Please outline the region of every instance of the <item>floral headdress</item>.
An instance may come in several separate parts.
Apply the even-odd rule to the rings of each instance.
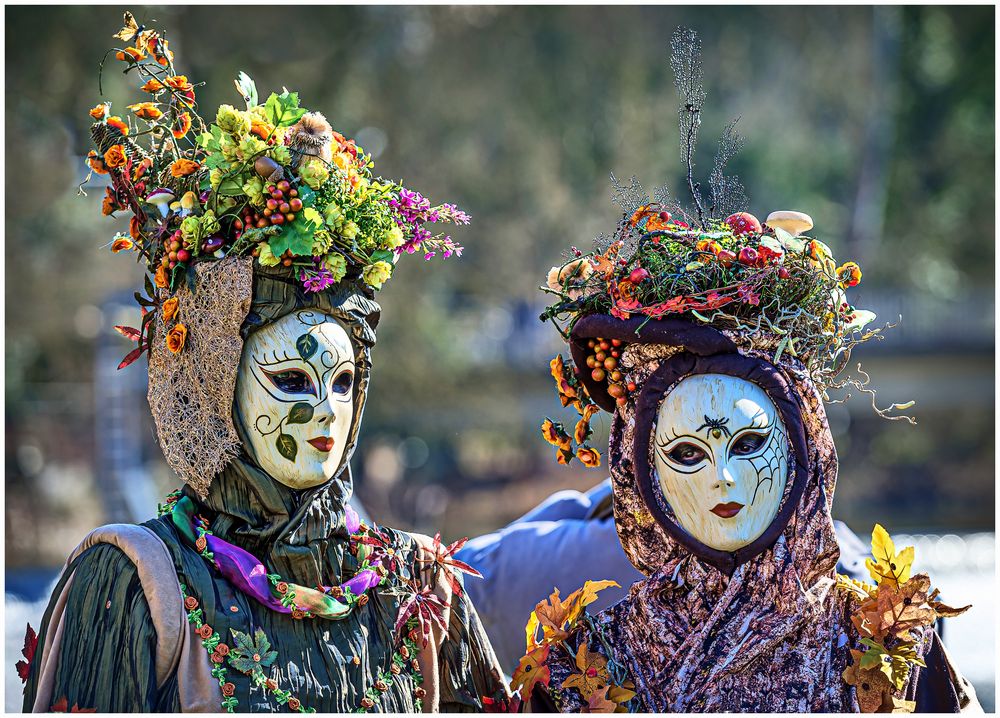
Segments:
[[[307,292],[320,292],[346,280],[377,291],[391,275],[399,255],[421,252],[426,257],[460,255],[463,248],[431,227],[441,223],[467,224],[470,217],[452,204],[433,205],[419,193],[373,175],[374,160],[351,139],[334,130],[323,115],[300,106],[299,94],[285,90],[260,99],[254,81],[243,72],[234,83],[246,108],[222,105],[211,120],[199,115],[195,83],[177,73],[167,39],[161,33],[138,25],[130,12],[125,15],[125,27],[115,36],[129,45],[109,51],[124,65],[124,74],[135,76],[145,99],[127,106],[125,118],[112,113],[111,102],[102,102],[90,111],[95,146],[86,159],[93,173],[109,175],[111,183],[103,202],[103,213],[130,212],[129,234],[116,235],[110,244],[111,252],[134,252],[147,266],[146,296],[136,293],[145,315],[140,329],[121,327],[119,331],[139,344],[120,366],[133,362],[149,347],[148,324],[158,311],[165,321],[174,323],[165,344],[173,354],[183,351],[188,330],[173,295],[184,284],[194,285],[197,266],[227,257],[253,256],[255,266],[284,268]]]
[[[634,176],[626,187],[612,175],[613,199],[625,212],[613,236],[600,235],[589,253],[572,246],[563,264],[550,270],[543,290],[554,298],[540,318],[554,323],[567,342],[578,319],[590,315],[610,315],[619,320],[640,322],[677,317],[730,335],[740,348],[766,351],[775,364],[789,356],[800,362],[826,399],[828,389],[854,387],[875,397],[859,364],[861,378],[839,378],[855,345],[880,336],[884,328],[866,329],[876,314],[850,305],[845,291],[859,284],[863,273],[855,261],[838,265],[826,243],[803,234],[814,227],[808,214],[790,211],[772,212],[763,224],[745,209],[750,204],[739,178],[725,174],[727,164],[744,146],[733,121],[725,128],[709,179],[710,192],[706,198],[693,177],[693,158],[705,95],[701,82],[700,42],[695,32],[681,28],[673,35],[671,63],[679,96],[680,148],[693,207],[683,207],[671,198],[665,186],[656,189],[651,199]],[[588,466],[599,466],[599,454],[586,443],[597,404],[623,405],[636,388],[620,367],[625,348],[621,340],[589,339],[585,368],[558,356],[550,363],[563,407],[573,404],[580,415],[572,436],[558,423],[547,417],[542,427],[543,436],[558,449],[558,462],[567,464],[575,456]],[[909,407],[913,403],[874,410],[886,418],[907,418],[885,412]],[[596,388],[605,402],[593,395]]]

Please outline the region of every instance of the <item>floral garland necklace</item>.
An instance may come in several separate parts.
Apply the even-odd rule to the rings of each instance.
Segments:
[[[321,586],[317,589],[307,587],[283,580],[278,574],[269,573],[261,562],[250,553],[212,534],[205,519],[195,513],[195,503],[178,490],[167,496],[166,504],[160,505],[160,515],[168,515],[187,545],[193,548],[235,587],[271,610],[289,614],[296,619],[319,617],[334,620],[344,619],[357,606],[364,606],[368,600],[367,591],[385,582],[388,571],[382,564],[386,557],[373,554],[365,557],[353,578],[336,586]],[[368,529],[361,524],[359,515],[349,506],[345,506],[345,520],[352,550],[360,543],[369,544]]]
[[[194,502],[177,489],[158,507],[160,517],[168,515],[184,540],[236,587],[270,609],[291,615],[293,619],[315,618],[341,619],[368,602],[368,591],[397,576],[397,556],[386,535],[363,525],[357,513],[349,506],[345,506],[345,521],[350,537],[350,551],[361,559],[360,567],[353,578],[336,586],[322,586],[317,590],[284,581],[279,575],[267,573],[263,564],[247,552],[212,535],[204,518],[196,515]],[[421,713],[425,690],[417,655],[432,637],[431,625],[447,630],[442,611],[449,606],[433,593],[431,586],[421,586],[413,579],[388,588],[386,593],[402,597],[395,625],[397,648],[393,653],[387,670],[378,670],[376,682],[365,691],[355,712],[365,713],[374,708],[389,689],[394,677],[409,676],[413,682],[414,710]],[[266,676],[265,670],[278,658],[264,632],[258,628],[252,636],[231,628],[234,641],[232,647],[206,622],[198,600],[181,584],[181,591],[187,616],[213,664],[212,675],[218,682],[223,696],[221,707],[233,713],[239,704],[235,684],[227,680],[228,666],[250,677],[254,684],[271,693],[279,704],[299,712],[317,712],[303,706],[301,700]],[[444,547],[436,534],[431,558],[418,558],[419,562],[436,566],[455,594],[461,595],[461,586],[455,574],[459,572],[481,577],[478,571],[452,557],[468,540],[463,539]],[[352,663],[359,665],[361,660],[355,656]]]

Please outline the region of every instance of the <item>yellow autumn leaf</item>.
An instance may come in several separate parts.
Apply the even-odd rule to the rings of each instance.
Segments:
[[[876,524],[872,533],[872,553],[873,559],[866,559],[866,565],[872,578],[880,585],[887,580],[892,581],[897,587],[909,579],[914,558],[914,550],[912,546],[904,548],[901,552],[896,553],[894,544],[888,533],[880,524]]]

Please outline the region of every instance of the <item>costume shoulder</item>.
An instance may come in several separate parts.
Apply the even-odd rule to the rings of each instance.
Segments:
[[[446,712],[481,712],[484,708],[484,701],[507,700],[508,693],[502,670],[476,611],[464,588],[463,573],[469,573],[471,568],[452,556],[465,541],[449,545],[421,534],[408,534],[415,544],[416,571],[420,585],[429,588],[445,607],[442,613],[442,624],[435,629],[432,645],[437,647],[432,659],[436,664],[435,673],[439,682],[436,688],[439,710]],[[478,572],[472,570],[473,580],[479,580]],[[433,695],[434,687],[427,687]]]
[[[58,581],[43,618],[25,689],[23,711],[70,711],[71,707],[102,712],[130,712],[173,709],[159,704],[160,689],[156,668],[157,634],[137,566],[123,549],[111,543],[97,542],[75,551]]]

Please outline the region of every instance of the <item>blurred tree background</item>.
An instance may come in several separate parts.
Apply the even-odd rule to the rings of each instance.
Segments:
[[[468,248],[460,260],[404,263],[384,291],[373,387],[355,466],[359,495],[378,521],[423,531],[440,528],[447,538],[484,533],[504,524],[561,487],[589,488],[606,474],[558,466],[537,430],[543,415],[560,415],[547,364],[560,347],[555,330],[538,322],[545,273],[571,243],[584,247],[618,220],[607,179],[610,171],[683,194],[668,41],[678,24],[696,28],[703,40],[708,101],[698,166],[707,174],[724,123],[737,116],[749,144],[736,163],[759,218],[778,208],[806,210],[839,259],[857,258],[866,273],[854,302],[901,324],[881,343],[858,352],[879,388],[879,405],[914,399],[918,426],[878,419],[863,396],[829,407],[842,462],[835,513],[864,534],[877,519],[893,530],[991,531],[994,524],[994,9],[990,7],[641,7],[131,7],[140,21],[166,31],[180,71],[198,83],[202,111],[238,101],[231,80],[240,69],[250,73],[263,93],[286,85],[377,157],[377,171],[472,213],[473,225],[454,234]],[[145,404],[141,364],[116,374],[113,367],[128,348],[110,326],[138,321],[130,297],[141,270],[105,248],[120,222],[100,216],[101,183],[78,195],[89,140],[87,111],[99,101],[97,66],[120,24],[121,7],[21,7],[6,9],[6,557],[8,569],[58,565],[87,529],[107,520],[142,520],[154,512],[156,495],[176,485],[157,453]],[[104,93],[120,112],[139,95],[111,58],[104,71]]]

